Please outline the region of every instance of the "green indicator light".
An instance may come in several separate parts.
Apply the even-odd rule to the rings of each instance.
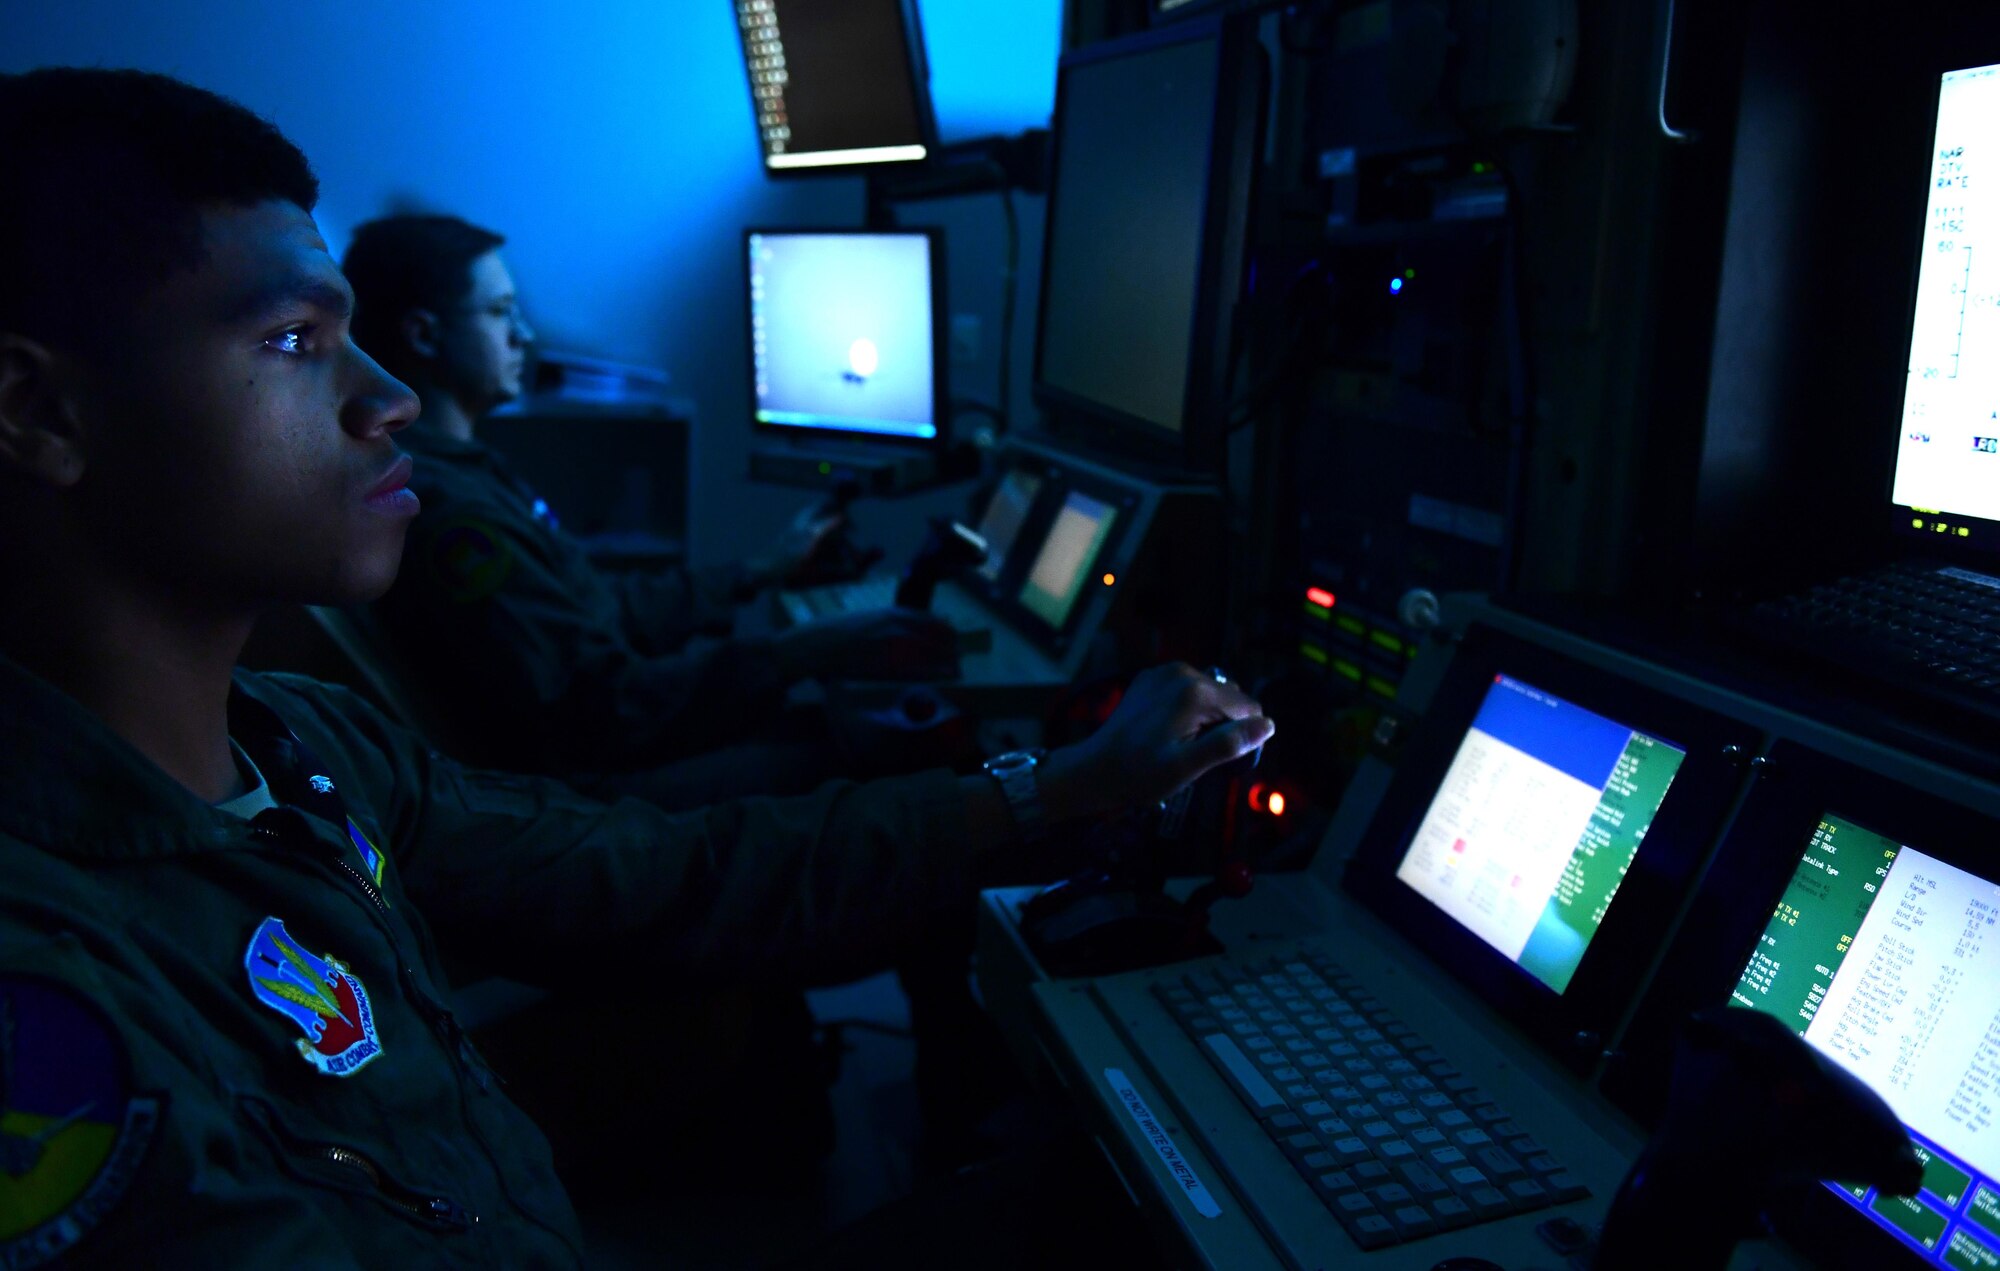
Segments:
[[[1382,677],[1372,675],[1367,677],[1366,684],[1369,689],[1387,698],[1393,699],[1396,695],[1397,685]]]
[[[1404,272],[1404,278],[1409,281],[1413,281],[1418,277],[1416,269],[1412,268],[1406,268]]]
[[[1370,638],[1373,643],[1394,654],[1400,655],[1403,651],[1403,643],[1397,636],[1381,631],[1376,631],[1371,634]]]
[[[1357,682],[1361,681],[1363,674],[1360,668],[1353,663],[1342,659],[1333,659],[1330,664],[1334,671],[1344,677]]]
[[[1490,165],[1484,162],[1475,162],[1471,169],[1474,174],[1483,174],[1489,171]]]
[[[1330,620],[1331,612],[1327,608],[1308,602],[1304,606],[1304,610],[1307,616],[1323,621]]]
[[[818,466],[818,470],[821,476],[830,475],[832,471],[832,466],[830,462],[822,461]]]
[[[1327,652],[1314,645],[1301,643],[1300,648],[1300,654],[1308,660],[1322,666],[1326,666],[1329,660]]]
[[[1365,639],[1367,634],[1367,626],[1359,620],[1348,616],[1342,615],[1334,619],[1335,625],[1341,630],[1359,639]]]

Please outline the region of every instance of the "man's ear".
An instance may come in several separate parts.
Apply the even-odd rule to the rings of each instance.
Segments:
[[[406,313],[399,325],[399,331],[408,351],[417,357],[426,360],[435,359],[439,353],[439,336],[440,318],[435,312],[422,308],[415,308]]]
[[[26,338],[0,331],[0,464],[50,487],[64,489],[74,486],[83,476],[85,465],[82,435],[75,406],[61,386],[54,355],[44,345]]]

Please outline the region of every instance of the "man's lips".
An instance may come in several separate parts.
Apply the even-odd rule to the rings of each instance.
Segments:
[[[366,506],[379,511],[413,516],[421,507],[418,497],[407,488],[414,466],[413,461],[407,454],[399,454],[387,472],[364,499]]]

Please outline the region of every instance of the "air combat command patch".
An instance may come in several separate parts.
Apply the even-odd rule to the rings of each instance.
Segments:
[[[38,979],[0,977],[0,1269],[36,1268],[61,1256],[95,1229],[130,1188],[160,1122],[161,1099],[134,1093],[128,1056],[107,1018],[96,1006],[65,987]]]
[[[513,568],[513,555],[504,535],[488,523],[473,518],[459,518],[446,523],[431,538],[428,565],[437,584],[448,598],[455,603],[468,603],[486,598],[499,590]]]
[[[314,957],[288,935],[281,920],[272,916],[259,925],[245,953],[245,965],[253,992],[259,1001],[292,1021],[304,1035],[295,1042],[301,1056],[325,1075],[349,1077],[382,1053],[369,997],[363,983],[333,956]]]

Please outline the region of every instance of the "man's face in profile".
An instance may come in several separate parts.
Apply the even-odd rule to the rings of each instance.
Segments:
[[[78,348],[81,373],[73,377],[82,416],[86,466],[63,506],[102,556],[196,604],[252,609],[274,602],[346,604],[374,598],[392,584],[416,498],[400,488],[408,467],[391,435],[416,416],[416,398],[355,346],[347,335],[352,294],[308,214],[293,204],[272,200],[249,208],[215,207],[203,212],[205,260],[147,292],[135,308],[105,318],[97,347]]]
[[[519,309],[514,280],[497,250],[475,258],[469,269],[470,284],[465,298],[439,318],[438,358],[445,382],[474,414],[481,413],[520,395],[528,341],[534,337]]]

